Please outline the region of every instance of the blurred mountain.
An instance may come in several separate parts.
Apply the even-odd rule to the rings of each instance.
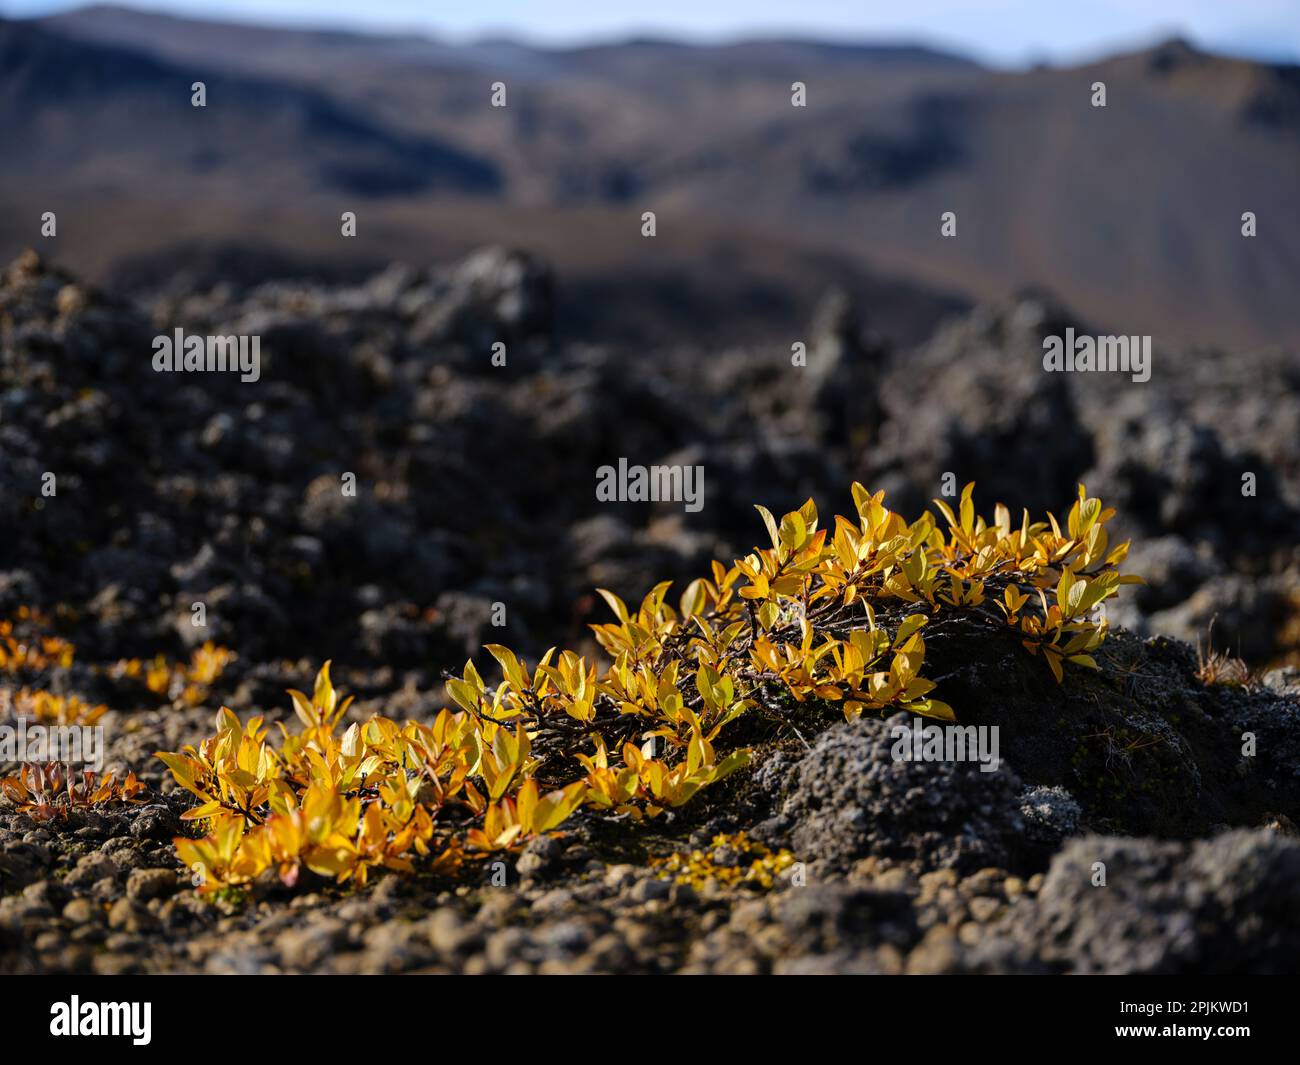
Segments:
[[[1300,215],[1292,207],[1300,164],[1300,70],[1205,54],[1180,41],[1078,68],[1002,72],[922,47],[769,40],[706,47],[650,39],[562,50],[497,39],[459,46],[422,38],[260,27],[190,20],[114,7],[92,7],[30,23],[0,25],[0,137],[19,147],[0,184],[18,219],[0,224],[0,253],[33,241],[43,202],[85,212],[74,241],[61,236],[56,255],[99,277],[130,267],[139,276],[167,273],[170,250],[254,249],[262,264],[293,256],[323,271],[362,270],[385,258],[446,259],[482,242],[508,240],[538,249],[590,295],[618,287],[623,307],[645,293],[646,316],[710,331],[752,311],[761,330],[805,321],[824,279],[853,287],[884,330],[900,335],[962,298],[1000,299],[1030,283],[1052,289],[1100,330],[1239,345],[1300,341],[1300,306],[1292,295],[1300,247]],[[339,211],[358,210],[366,240],[340,250]],[[640,236],[640,213],[656,210],[660,233],[653,246]],[[208,82],[208,109],[189,107],[189,84]],[[881,278],[890,277],[906,308],[897,320]],[[507,83],[508,107],[488,106],[492,83]],[[940,236],[940,215],[957,212],[957,237]],[[1242,212],[1257,214],[1259,236],[1241,236]],[[791,107],[792,83],[807,84],[807,108]],[[1090,105],[1095,81],[1106,82],[1108,107]]]
[[[316,188],[368,196],[419,193],[435,187],[493,193],[499,186],[499,174],[491,162],[428,139],[393,132],[324,94],[308,88],[205,69],[183,70],[167,61],[116,46],[75,41],[26,23],[0,23],[0,121],[8,143],[17,147],[6,168],[8,179],[49,181],[92,194],[108,186],[138,186],[147,173],[153,194],[177,191],[190,196],[202,191],[265,186],[277,195]],[[190,106],[190,86],[201,79],[221,106],[201,110]]]

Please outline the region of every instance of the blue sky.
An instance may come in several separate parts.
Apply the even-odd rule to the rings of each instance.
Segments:
[[[1213,50],[1273,59],[1300,60],[1300,0],[1115,0],[1080,4],[1064,0],[907,0],[903,3],[843,0],[655,0],[649,3],[588,0],[373,0],[360,5],[354,0],[149,0],[136,6],[179,13],[245,20],[386,30],[414,30],[455,40],[503,33],[540,42],[568,43],[647,33],[713,41],[741,36],[786,33],[844,39],[909,39],[957,49],[989,62],[1016,65],[1038,60],[1061,61],[1081,59],[1179,34]],[[33,15],[80,5],[56,0],[0,0],[0,11],[11,16]]]

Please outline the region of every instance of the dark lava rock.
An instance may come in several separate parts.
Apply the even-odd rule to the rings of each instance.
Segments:
[[[907,514],[924,507],[940,492],[944,474],[952,473],[957,489],[974,480],[983,499],[1002,501],[1017,515],[1023,506],[1035,513],[1069,502],[1076,479],[1093,464],[1093,439],[1081,420],[1068,375],[1042,372],[1042,337],[1064,328],[1063,311],[1047,302],[1028,298],[1001,313],[981,312],[943,328],[916,357],[901,361],[884,382],[886,418],[879,447],[868,457],[874,487],[888,487],[891,507]]]
[[[1293,971],[1300,946],[1300,842],[1267,830],[1237,831],[1189,844],[1091,836],[1073,841],[1054,859],[1037,898],[1015,907],[1001,926],[972,953],[975,967],[997,970],[1047,969],[1077,973],[1264,973]]]
[[[1112,632],[1098,651],[1099,671],[1067,666],[1064,683],[1057,684],[1043,662],[1026,654],[1013,633],[987,629],[927,641],[927,672],[944,680],[936,694],[955,707],[962,725],[999,726],[1001,755],[1028,786],[1064,787],[1081,807],[1080,825],[1091,830],[1187,838],[1222,824],[1257,826],[1270,810],[1300,811],[1300,775],[1296,758],[1300,702],[1269,689],[1206,685],[1197,679],[1196,654],[1187,645],[1160,638],[1144,641],[1124,632]],[[1246,753],[1247,732],[1256,735],[1254,754]]]
[[[977,762],[895,761],[893,728],[910,726],[910,715],[898,714],[885,721],[868,717],[830,727],[792,769],[776,823],[767,829],[768,835],[788,835],[792,849],[800,860],[840,868],[859,858],[873,856],[924,861],[927,866],[966,869],[1010,864],[1025,825],[1018,805],[1019,781],[1005,765],[986,773]]]
[[[1026,789],[1020,796],[1020,808],[1026,827],[1028,837],[1034,841],[1054,848],[1067,838],[1079,832],[1082,812],[1081,808],[1067,790],[1059,786],[1053,787],[1036,786]]]

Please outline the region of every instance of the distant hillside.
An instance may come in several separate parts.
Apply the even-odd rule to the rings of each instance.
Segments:
[[[284,249],[302,214],[329,219],[357,199],[396,255],[445,256],[454,244],[529,239],[560,249],[567,274],[612,283],[671,265],[663,241],[688,241],[681,227],[723,232],[740,262],[758,245],[781,261],[792,286],[809,253],[850,265],[845,277],[890,275],[943,291],[993,299],[1026,285],[1048,286],[1101,329],[1226,344],[1300,343],[1300,305],[1294,298],[1300,239],[1293,189],[1300,183],[1300,70],[1201,54],[1180,41],[1080,68],[1001,72],[922,47],[771,40],[708,47],[652,40],[548,50],[502,39],[457,47],[436,40],[200,22],[116,8],[95,7],[3,30],[6,61],[0,71],[0,135],[24,148],[0,188],[23,209],[37,186],[47,199],[66,189],[122,206],[170,194],[222,201],[229,238],[255,226],[262,241]],[[695,262],[690,288],[701,314],[708,314],[709,263]],[[639,215],[652,208],[660,215],[660,245],[653,254],[639,234]],[[188,85],[203,76],[213,101],[205,113],[188,108]],[[102,263],[111,256],[85,232],[72,252]],[[138,256],[162,250],[137,234],[121,250]],[[494,81],[507,83],[509,107],[488,106]],[[940,237],[940,215],[958,214],[957,238]],[[1094,81],[1107,83],[1108,107],[1089,104]],[[807,84],[807,108],[790,106],[791,84]],[[1240,236],[1244,211],[1257,214],[1259,236]],[[4,251],[22,240],[0,225]],[[467,194],[479,202],[472,212],[455,206]],[[782,285],[775,263],[764,281]]]
[[[6,162],[4,180],[11,190],[19,182],[39,182],[44,188],[90,191],[135,188],[146,197],[222,193],[278,199],[324,190],[367,196],[408,195],[439,189],[473,193],[498,193],[502,179],[492,162],[441,143],[387,129],[344,102],[316,90],[204,66],[184,67],[128,48],[77,41],[28,23],[0,22],[0,126],[6,143],[20,147]],[[191,107],[191,85],[204,81],[212,107]]]

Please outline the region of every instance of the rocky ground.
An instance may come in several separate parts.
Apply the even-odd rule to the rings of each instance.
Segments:
[[[1300,950],[1300,556],[1300,371],[1279,352],[1160,351],[1147,385],[1041,372],[1041,337],[1075,322],[1040,293],[945,324],[919,351],[889,351],[844,296],[830,295],[804,338],[775,338],[770,350],[632,352],[568,346],[550,328],[555,280],[542,262],[489,249],[446,271],[391,268],[360,287],[275,284],[248,291],[220,288],[137,308],[88,289],[30,254],[7,267],[0,285],[0,620],[35,605],[76,648],[75,663],[42,671],[41,686],[107,705],[108,768],[133,769],[148,788],[145,803],[39,822],[0,799],[0,967],[9,971],[1151,972],[1292,970]],[[170,846],[187,802],[151,755],[206,736],[216,705],[283,714],[286,687],[307,687],[321,660],[334,659],[336,684],[359,697],[351,716],[422,717],[444,703],[440,674],[497,641],[535,658],[548,645],[586,646],[585,624],[604,619],[595,585],[634,601],[659,579],[685,580],[761,538],[752,502],[781,513],[813,494],[825,511],[847,509],[850,480],[888,489],[891,506],[910,515],[939,493],[947,472],[985,501],[1063,512],[1078,478],[1111,505],[1135,547],[1126,567],[1149,581],[1111,611],[1120,631],[1103,645],[1099,670],[1061,686],[1014,644],[936,644],[926,656],[962,723],[1000,725],[1002,765],[989,774],[968,763],[896,763],[887,721],[819,719],[813,733],[757,736],[755,764],[671,817],[641,828],[578,814],[561,837],[531,845],[494,883],[384,877],[362,892],[317,885],[232,903],[200,900]],[[153,373],[151,337],[179,325],[194,333],[261,335],[262,381]],[[704,465],[705,508],[594,501],[595,468],[618,460]],[[193,707],[112,673],[121,657],[184,656],[208,639],[239,654]],[[678,882],[651,860],[696,849],[720,871],[744,861],[731,840],[738,831],[791,860],[768,888]],[[1248,675],[1205,669],[1212,620],[1214,646],[1245,658]],[[790,365],[789,344],[808,341],[808,367]],[[191,625],[193,603],[205,604],[207,627]],[[507,345],[506,367],[490,362],[496,341]]]
[[[1123,713],[1096,706],[1092,719],[1121,723],[1158,708],[1166,746],[1130,754],[1124,737],[1091,744],[1093,724],[1070,717],[1059,738],[1085,755],[1059,773],[1030,746],[1010,752],[992,774],[971,763],[894,762],[890,729],[904,718],[832,724],[808,748],[787,742],[763,746],[755,766],[666,823],[640,829],[579,814],[561,836],[537,841],[499,871],[488,866],[469,884],[388,876],[364,890],[275,890],[238,902],[203,900],[192,888],[169,843],[185,801],[151,770],[144,773],[162,797],[130,811],[85,811],[43,824],[22,813],[0,812],[0,864],[8,893],[0,900],[0,954],[8,971],[137,972],[777,972],[1293,972],[1300,947],[1300,841],[1292,817],[1300,808],[1300,683],[1280,670],[1255,691],[1206,688],[1162,654],[1129,638],[1124,649],[1150,664],[1150,689],[1126,700],[1109,669],[1055,710],[1080,715],[1106,690]],[[775,875],[771,888],[669,877],[653,858],[698,849],[718,873],[747,861],[730,843],[738,829],[798,862]],[[160,720],[165,712],[146,712],[133,735],[152,745],[168,733],[198,734],[200,711],[178,712],[186,722]],[[1237,733],[1249,726],[1261,737],[1258,764],[1233,756]],[[1162,838],[1126,833],[1175,820],[1185,829]]]

